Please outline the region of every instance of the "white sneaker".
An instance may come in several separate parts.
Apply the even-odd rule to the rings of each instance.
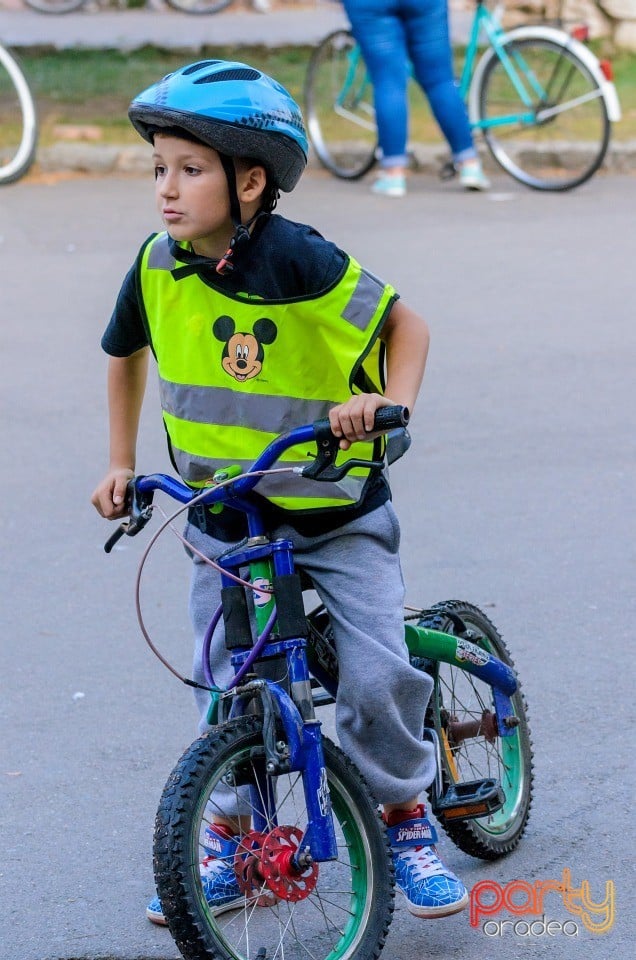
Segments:
[[[377,195],[392,197],[404,197],[406,193],[406,178],[402,175],[395,175],[381,174],[374,182],[371,187],[371,192]]]
[[[459,173],[460,185],[467,190],[479,191],[483,191],[490,188],[490,182],[484,173],[480,162],[477,158],[463,162],[460,166]]]

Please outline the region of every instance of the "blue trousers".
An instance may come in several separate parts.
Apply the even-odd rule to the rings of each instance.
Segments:
[[[447,0],[344,0],[344,6],[350,21],[353,34],[359,44],[373,84],[377,125],[383,167],[405,166],[407,161],[408,108],[407,93],[410,60],[417,81],[426,96],[433,114],[457,162],[476,156],[468,118],[454,75],[448,23]]]

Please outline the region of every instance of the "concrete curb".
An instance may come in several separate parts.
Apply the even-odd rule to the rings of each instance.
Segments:
[[[148,147],[142,145],[85,144],[60,142],[49,147],[42,148],[38,151],[37,168],[44,173],[68,172],[149,176],[151,171]],[[636,171],[636,140],[611,145],[602,168],[606,172],[616,174],[632,173]],[[419,172],[436,175],[449,156],[442,143],[438,145],[416,144],[410,146]],[[322,167],[312,150],[310,154],[308,169],[318,170]],[[484,160],[486,168],[494,172],[499,169],[485,153]]]

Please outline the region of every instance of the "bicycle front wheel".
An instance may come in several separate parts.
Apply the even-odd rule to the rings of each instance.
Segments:
[[[378,957],[387,934],[393,908],[393,878],[386,835],[376,805],[356,768],[332,742],[322,739],[339,855],[335,861],[313,863],[299,876],[289,865],[289,853],[296,849],[308,823],[301,773],[270,777],[266,773],[261,718],[245,717],[229,722],[196,741],[183,756],[167,782],[157,814],[154,849],[156,887],[171,934],[186,960],[252,960],[259,957],[292,960],[373,960]],[[221,813],[228,815],[231,810],[240,813],[242,830],[233,856],[227,856],[227,878],[223,876],[223,891],[237,894],[220,916],[206,900],[203,838],[207,825]],[[256,810],[266,799],[274,812],[260,831],[254,830]]]
[[[180,12],[197,15],[202,14],[215,14],[225,9],[233,3],[233,0],[166,0],[169,6]]]
[[[440,820],[442,827],[454,843],[467,854],[487,860],[493,860],[512,851],[518,844],[526,827],[532,800],[533,767],[531,742],[524,698],[519,688],[511,699],[517,724],[512,735],[502,737],[497,733],[492,688],[474,675],[453,665],[435,661],[428,669],[433,674],[434,688],[429,707],[427,723],[435,728],[441,748],[442,781],[445,788],[453,784],[476,780],[497,779],[506,795],[503,807],[486,817],[470,820]],[[458,600],[438,604],[425,613],[419,625],[456,635],[460,623],[470,631],[470,641],[512,667],[512,662],[503,640],[487,616],[473,605]]]
[[[502,168],[521,183],[538,190],[559,191],[571,189],[587,181],[601,166],[609,145],[610,123],[602,91],[597,81],[576,54],[557,41],[537,37],[511,40],[503,46],[504,57],[488,52],[489,59],[481,75],[480,87],[476,92],[479,108],[478,126],[493,157]],[[520,84],[531,102],[523,104],[518,88]]]
[[[38,131],[36,109],[32,94],[23,72],[16,59],[4,47],[0,46],[0,185],[16,181],[26,174],[34,161],[37,145]]]
[[[322,164],[339,178],[352,180],[360,178],[374,166],[377,156],[377,132],[372,88],[362,56],[351,34],[345,30],[337,30],[326,37],[313,52],[309,62],[305,86],[305,105],[308,134],[313,147]]]

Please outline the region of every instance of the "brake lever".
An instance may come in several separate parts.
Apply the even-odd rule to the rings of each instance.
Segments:
[[[340,439],[334,436],[331,430],[329,420],[325,419],[314,423],[317,454],[312,463],[302,469],[301,475],[306,478],[315,480],[337,482],[343,478],[354,467],[380,468],[384,465],[382,461],[368,461],[357,459],[348,460],[339,467],[335,467],[335,460],[339,450]]]
[[[109,554],[115,545],[124,535],[135,536],[142,530],[151,518],[152,512],[153,491],[143,493],[138,492],[135,481],[140,478],[134,478],[127,482],[125,500],[129,507],[129,520],[121,523],[104,545],[104,551]]]
[[[314,435],[318,452],[313,462],[302,469],[301,473],[303,477],[315,480],[337,482],[355,467],[382,469],[385,465],[385,460],[370,460],[350,459],[337,468],[334,464],[339,450],[340,439],[332,434],[329,418],[325,418],[314,423]],[[393,462],[406,452],[410,445],[410,435],[405,428],[409,421],[410,415],[406,407],[390,405],[376,411],[374,421],[374,430],[386,430],[388,462]]]
[[[384,461],[354,459],[350,459],[337,468],[328,462],[323,466],[320,461],[320,454],[313,463],[302,469],[301,475],[307,478],[322,481],[328,481],[337,482],[355,467],[374,468],[381,469],[384,465]]]

